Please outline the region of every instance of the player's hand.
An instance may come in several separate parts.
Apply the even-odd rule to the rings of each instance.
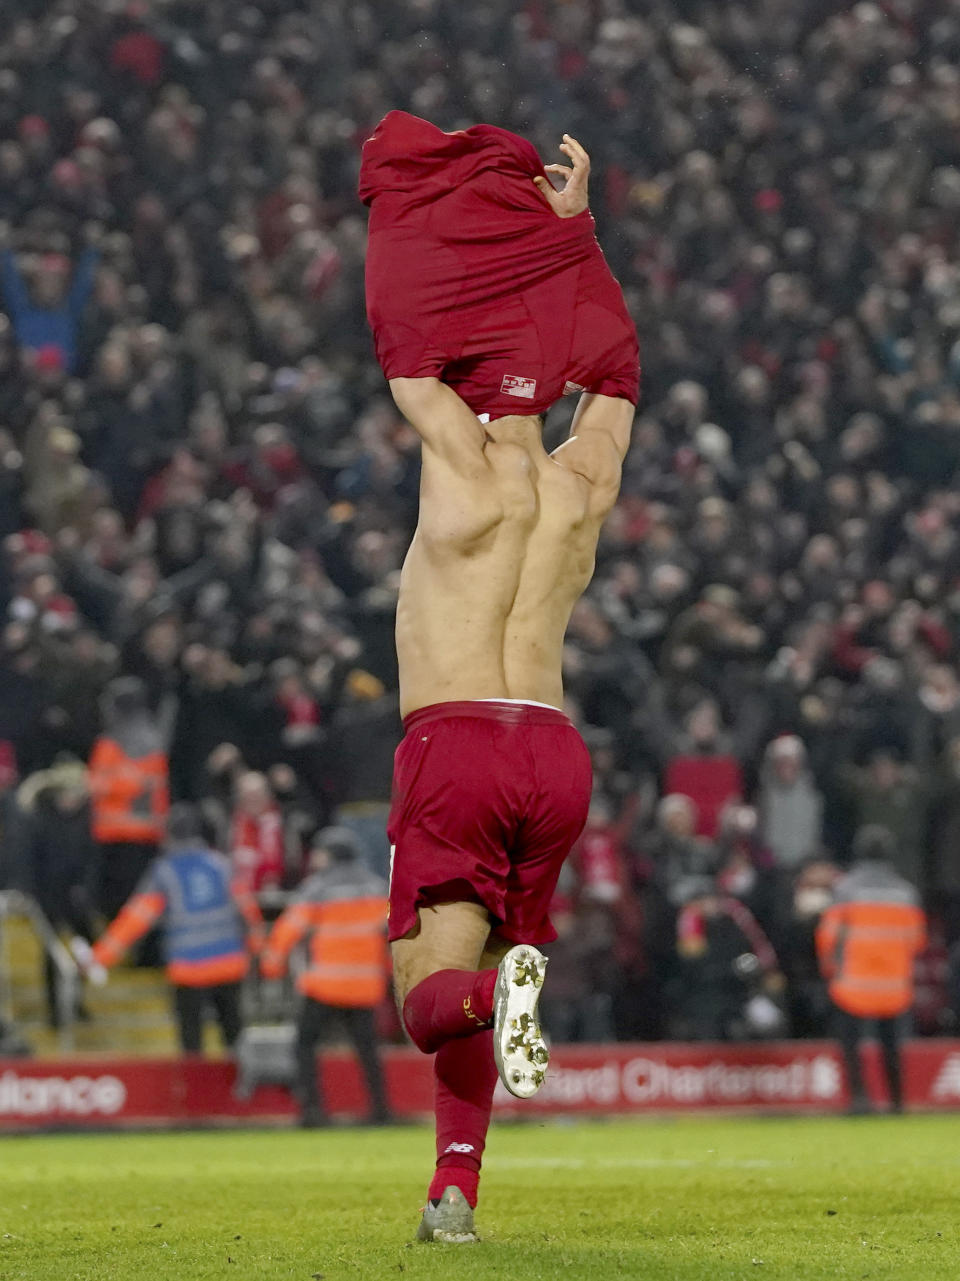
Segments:
[[[545,173],[556,175],[564,180],[565,186],[559,191],[543,175],[533,178],[534,182],[556,215],[562,218],[575,217],[588,209],[588,183],[590,168],[590,159],[582,145],[568,134],[564,134],[559,148],[571,160],[571,165],[553,164],[545,166]]]

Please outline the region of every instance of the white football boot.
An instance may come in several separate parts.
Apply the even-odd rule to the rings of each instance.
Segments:
[[[521,1099],[530,1098],[543,1084],[550,1055],[536,1016],[537,1006],[545,975],[547,959],[532,945],[518,945],[508,950],[499,964],[494,995],[494,1054],[500,1077],[509,1092]]]

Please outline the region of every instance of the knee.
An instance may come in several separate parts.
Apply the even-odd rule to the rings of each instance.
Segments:
[[[434,1018],[434,1002],[429,991],[429,981],[425,980],[413,989],[404,1001],[401,1012],[403,1023],[412,1042],[424,1054],[434,1054],[447,1038],[438,1031]]]

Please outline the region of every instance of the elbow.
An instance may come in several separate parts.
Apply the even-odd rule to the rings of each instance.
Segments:
[[[431,407],[435,405],[442,385],[438,379],[430,377],[424,378],[395,378],[390,380],[389,384],[395,403],[402,414],[412,422],[422,417],[430,412]]]

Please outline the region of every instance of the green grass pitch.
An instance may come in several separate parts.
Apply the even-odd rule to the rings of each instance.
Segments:
[[[862,1281],[956,1281],[960,1276],[960,1116],[893,1119],[734,1119],[497,1126],[491,1136],[477,1220],[483,1243],[466,1247],[410,1245],[431,1164],[432,1137],[424,1126],[369,1130],[9,1138],[0,1142],[0,1281],[302,1281],[376,1278],[539,1281],[629,1277],[665,1281],[823,1281],[849,1277]]]

